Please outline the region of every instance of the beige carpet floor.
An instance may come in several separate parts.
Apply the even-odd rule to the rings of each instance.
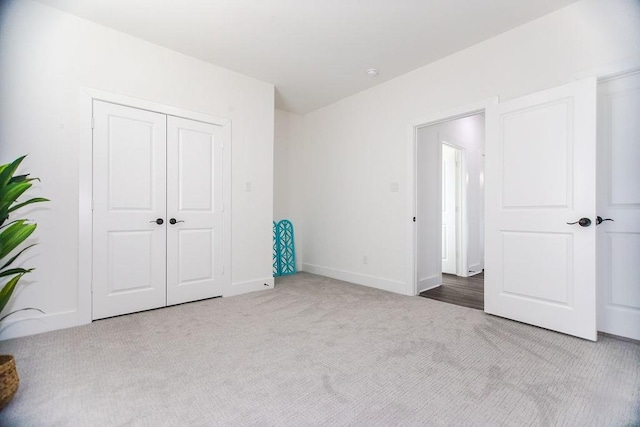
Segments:
[[[210,300],[99,321],[93,324],[0,343],[0,353],[15,354],[22,380],[18,395],[0,414],[1,426],[26,426],[337,425],[441,425],[576,426],[637,425],[640,421],[640,345],[604,337],[593,343],[421,297],[407,297],[304,273],[279,279],[274,290]]]

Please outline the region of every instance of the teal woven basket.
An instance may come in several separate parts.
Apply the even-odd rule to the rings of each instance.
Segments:
[[[273,277],[280,276],[280,265],[279,246],[277,228],[277,223],[273,220]]]
[[[293,225],[290,221],[285,219],[276,223],[274,220],[273,239],[273,273],[274,277],[288,275],[296,273],[296,262],[295,253],[294,232]]]

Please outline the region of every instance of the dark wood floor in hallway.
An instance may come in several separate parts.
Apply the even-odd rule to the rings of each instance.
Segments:
[[[459,277],[455,275],[447,274],[443,274],[443,281],[442,285],[436,288],[424,291],[418,295],[423,297],[475,309],[484,310],[484,272],[470,277]]]

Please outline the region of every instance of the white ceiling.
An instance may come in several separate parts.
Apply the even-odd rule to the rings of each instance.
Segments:
[[[570,4],[577,0],[37,0],[43,3],[151,42],[276,85],[276,107],[303,114],[316,109],[410,71]],[[364,74],[368,68],[377,68],[381,71],[377,78],[371,79]]]

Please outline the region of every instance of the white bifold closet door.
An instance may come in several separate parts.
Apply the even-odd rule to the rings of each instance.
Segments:
[[[222,132],[219,126],[94,100],[93,167],[93,319],[97,319],[222,295]]]

